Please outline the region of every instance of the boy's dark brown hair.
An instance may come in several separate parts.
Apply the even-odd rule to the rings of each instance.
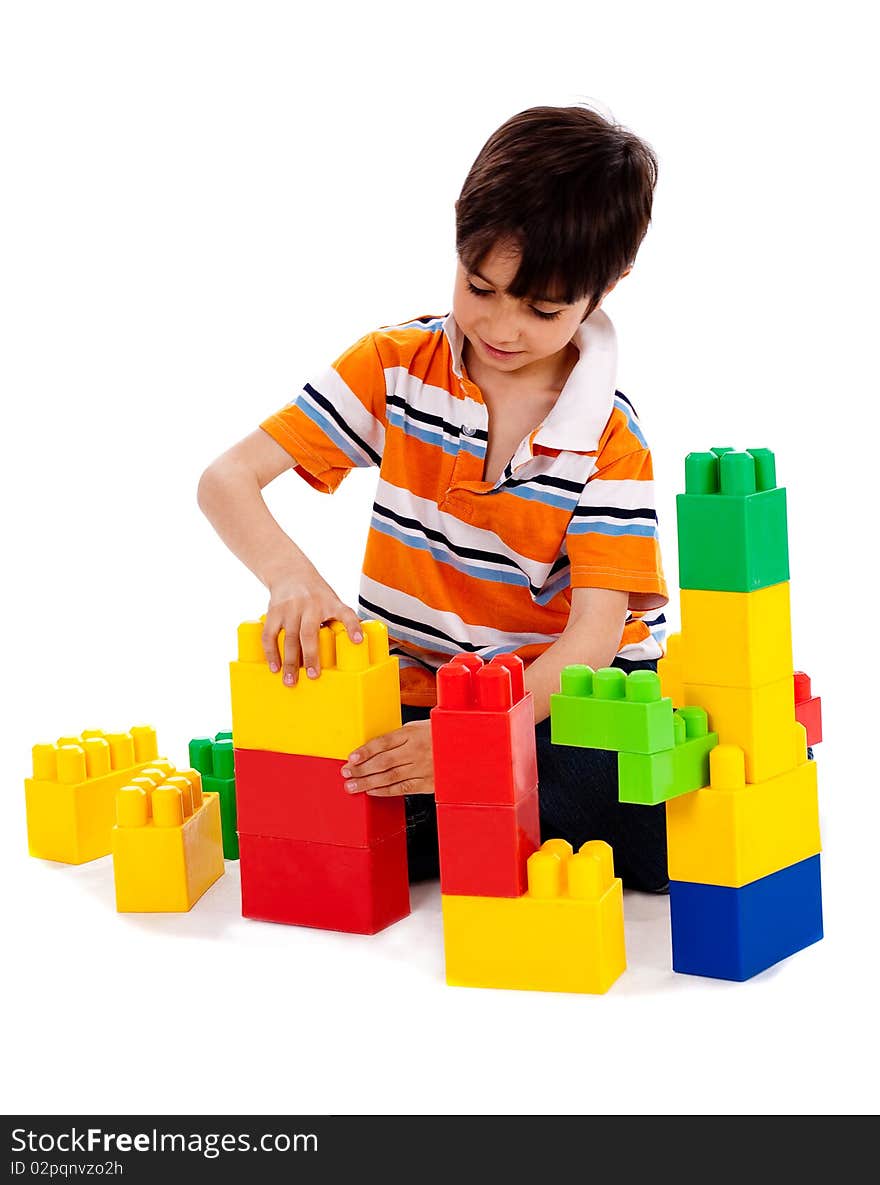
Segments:
[[[650,221],[659,164],[652,148],[633,133],[587,107],[538,106],[520,112],[497,129],[482,148],[470,170],[456,204],[456,249],[464,267],[472,272],[495,244],[510,240],[522,253],[521,263],[508,291],[517,298],[552,296],[569,305],[590,296],[590,313],[608,288],[632,264]]]

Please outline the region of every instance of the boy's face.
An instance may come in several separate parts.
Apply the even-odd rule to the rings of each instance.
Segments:
[[[501,374],[511,374],[530,366],[534,374],[544,369],[532,365],[559,354],[573,338],[590,304],[589,297],[570,305],[549,299],[554,293],[537,294],[533,299],[516,299],[506,291],[518,268],[520,254],[518,248],[503,244],[494,246],[480,263],[477,272],[470,272],[458,261],[453,300],[453,314],[482,369],[490,369]]]

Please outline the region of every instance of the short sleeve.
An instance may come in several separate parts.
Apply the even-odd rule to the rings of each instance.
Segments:
[[[306,383],[295,399],[259,425],[294,458],[296,471],[315,488],[331,494],[352,468],[380,465],[383,453],[386,427],[386,376],[374,333],[369,333],[352,345],[325,371]]]
[[[629,611],[639,613],[663,607],[669,599],[663,571],[654,498],[653,468],[650,451],[645,447],[618,457],[596,471],[586,483],[568,527],[566,546],[570,561],[571,587],[594,587],[629,592]]]

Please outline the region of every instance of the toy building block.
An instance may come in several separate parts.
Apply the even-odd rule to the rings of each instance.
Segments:
[[[369,847],[351,847],[278,837],[255,836],[240,832],[242,915],[251,919],[371,935],[410,914],[405,831],[401,831]]]
[[[745,753],[746,780],[751,783],[764,781],[793,768],[800,761],[801,731],[794,714],[794,692],[792,676],[753,688],[741,688],[685,683],[683,689],[685,706],[699,706],[706,710],[718,735],[720,743],[738,745]]]
[[[622,669],[611,667],[594,671],[588,665],[572,664],[561,671],[560,692],[551,695],[551,741],[556,744],[648,754],[674,748],[674,736],[672,699],[661,696],[660,677],[652,670],[638,670],[627,675]]]
[[[795,671],[794,678],[795,713],[797,721],[806,728],[806,742],[809,747],[820,743],[822,739],[821,697],[811,695],[811,679],[805,672]]]
[[[664,656],[658,661],[657,672],[660,678],[662,696],[670,698],[674,706],[681,707],[684,702],[683,694],[682,665],[682,639],[680,633],[667,635],[665,647],[666,651]]]
[[[739,888],[675,881],[670,881],[670,904],[674,971],[681,973],[739,981],[746,980],[785,958],[823,938],[820,859],[818,854]]]
[[[111,832],[117,911],[122,912],[187,912],[224,872],[219,797],[212,793],[202,794],[200,774],[192,769],[174,773],[149,768],[118,791],[116,797],[116,824]]]
[[[686,492],[677,496],[680,588],[748,592],[790,580],[785,489],[776,486],[775,457],[769,449],[752,449],[742,452],[717,448],[689,454],[686,459]]]
[[[339,621],[319,629],[321,675],[310,680],[302,669],[295,687],[284,686],[280,674],[271,674],[262,649],[262,622],[246,622],[238,628],[238,658],[230,664],[233,729],[235,747],[343,759],[368,740],[401,727],[398,661],[389,655],[386,626],[376,621],[362,622],[363,643],[353,644]],[[278,643],[283,647],[283,630]]]
[[[443,803],[436,805],[440,860],[440,893],[493,897],[519,897],[527,890],[526,861],[540,845],[539,795],[536,789],[512,805],[486,805]]]
[[[516,898],[441,894],[447,983],[460,986],[604,994],[626,968],[621,880],[614,877],[611,847],[601,841],[588,841],[575,856],[566,840],[551,839],[528,859],[528,893]]]
[[[667,803],[667,842],[670,879],[738,888],[821,852],[818,810],[817,763],[806,760],[806,747],[801,728],[802,761],[793,769],[761,783],[746,784],[742,749],[731,745],[719,745],[710,755],[710,784],[694,793]]]
[[[675,744],[674,748],[651,754],[619,752],[618,759],[619,802],[645,805],[655,805],[704,787],[709,783],[709,754],[719,742],[717,733],[709,731],[707,713],[701,708],[685,707],[673,712],[673,723]]]
[[[538,782],[535,740],[535,720],[532,694],[525,691],[522,660],[515,654],[496,655],[486,666],[476,655],[460,655],[439,669],[437,677],[437,705],[431,712],[436,803],[513,804],[534,791]]]
[[[239,831],[251,835],[298,839],[312,842],[358,847],[370,846],[406,829],[404,797],[381,797],[346,792],[340,771],[345,763],[341,760],[255,750],[235,749]]]
[[[207,737],[191,739],[188,746],[190,765],[201,774],[203,793],[218,793],[220,808],[224,858],[237,860],[239,856],[236,803],[236,786],[233,743],[229,732],[215,734],[214,738]]]
[[[793,673],[790,597],[790,584],[785,582],[748,592],[735,592],[682,589],[680,595],[682,626],[682,682],[695,684],[710,684],[734,687],[753,687],[791,677]]]
[[[86,730],[80,736],[62,737],[55,745],[39,744],[33,747],[33,776],[24,780],[29,850],[32,856],[72,864],[80,864],[108,855],[111,850],[111,835],[115,817],[116,791],[158,758],[155,729],[147,726],[135,726],[125,733],[107,733],[97,730]]]

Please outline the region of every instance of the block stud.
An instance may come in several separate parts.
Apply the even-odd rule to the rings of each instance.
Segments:
[[[105,737],[110,747],[111,766],[113,770],[131,768],[135,763],[134,741],[130,734],[126,733],[107,733]]]
[[[740,746],[725,744],[719,744],[710,752],[710,784],[713,789],[728,790],[735,790],[745,785],[745,776],[744,753]]]
[[[626,699],[634,702],[645,703],[657,702],[662,698],[659,675],[655,672],[650,670],[635,670],[628,676],[624,676],[625,694]]]
[[[111,762],[110,747],[107,741],[100,737],[93,736],[84,740],[83,747],[86,759],[87,775],[91,779],[111,773]]]
[[[371,664],[376,664],[388,658],[389,654],[388,632],[385,624],[379,621],[373,620],[362,623],[362,629],[369,652],[369,659]]]
[[[182,825],[184,817],[183,802],[179,787],[166,784],[158,787],[154,791],[152,796],[153,824],[158,827],[178,827]]]
[[[57,781],[57,751],[55,746],[50,744],[37,744],[32,748],[33,768],[33,775],[34,779],[49,781]]]
[[[230,741],[216,741],[213,751],[213,773],[216,778],[229,779],[235,777],[234,762],[234,744]]]
[[[466,709],[472,705],[472,677],[470,669],[466,665],[453,662],[440,667],[437,674],[437,690],[438,706],[447,709]]]
[[[540,899],[551,899],[561,895],[563,887],[563,862],[558,855],[543,847],[528,857],[527,864],[528,895]]]
[[[490,666],[500,665],[509,670],[513,703],[518,703],[523,697],[525,693],[524,670],[524,664],[519,655],[510,653],[498,655],[492,659]]]
[[[597,699],[626,699],[626,675],[622,669],[613,667],[607,667],[596,670],[593,681],[593,690]]]
[[[686,493],[691,494],[705,495],[717,493],[719,488],[719,469],[718,458],[714,452],[694,452],[687,455],[685,461],[685,477]]]
[[[189,781],[194,810],[196,810],[203,804],[203,796],[201,775],[199,771],[192,769],[180,771],[181,776],[185,777]]]
[[[116,796],[116,821],[119,828],[141,827],[146,826],[149,818],[149,801],[145,790],[141,787],[130,785],[120,789]]]
[[[190,817],[193,813],[193,802],[191,785],[188,779],[181,775],[173,775],[162,785],[175,787],[180,790],[183,814],[184,818]]]
[[[755,493],[757,489],[754,458],[748,453],[744,451],[731,451],[722,455],[720,459],[720,491],[723,496],[747,496]]]
[[[81,745],[61,745],[57,753],[58,781],[65,784],[77,784],[86,780],[87,773],[85,755]]]
[[[676,714],[684,723],[686,731],[686,738],[690,740],[707,736],[709,731],[707,714],[704,709],[696,706],[686,706],[677,710]]]
[[[776,488],[776,477],[775,456],[771,450],[764,448],[750,449],[747,451],[753,456],[755,463],[756,487],[759,492]]]
[[[572,664],[562,669],[560,680],[560,689],[562,694],[566,695],[587,697],[593,695],[594,673],[592,668],[584,664]]]
[[[513,702],[510,673],[507,668],[501,665],[489,664],[475,674],[474,679],[478,709],[485,711],[505,711],[511,709]]]
[[[613,878],[613,855],[610,846],[603,841],[595,840],[584,843],[567,865],[569,894],[573,898],[594,900],[601,896],[611,885]]]
[[[134,726],[129,731],[133,740],[136,763],[151,761],[158,758],[158,747],[155,729],[149,726]]]
[[[188,754],[191,765],[202,773],[209,776],[213,774],[213,749],[214,743],[210,737],[192,738],[189,743]]]

